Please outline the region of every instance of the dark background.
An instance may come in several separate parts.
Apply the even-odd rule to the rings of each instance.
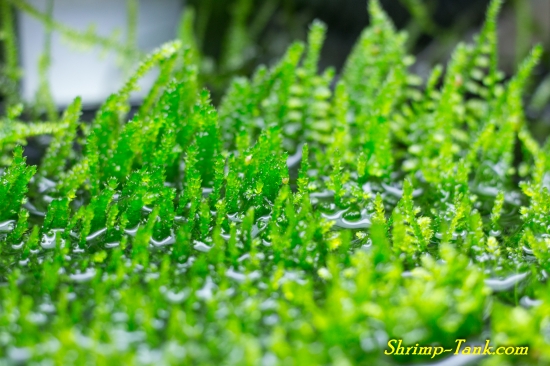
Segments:
[[[209,70],[216,70],[205,82],[213,92],[214,102],[218,101],[230,78],[235,74],[250,75],[258,64],[272,64],[283,54],[287,46],[294,40],[306,40],[309,25],[316,17],[328,25],[327,39],[322,51],[321,68],[332,66],[341,68],[363,29],[368,26],[367,1],[363,0],[251,0],[251,10],[246,22],[252,30],[250,34],[254,45],[252,55],[239,69],[225,73],[219,62],[223,59],[225,35],[231,26],[233,9],[247,0],[188,0],[187,3],[197,10],[196,27],[202,51],[209,61]],[[535,73],[531,86],[526,95],[526,105],[531,128],[537,131],[535,135],[541,140],[550,134],[550,35],[550,0],[509,0],[504,2],[499,18],[499,66],[509,78],[514,74],[518,64],[536,43],[542,43],[547,51]],[[445,65],[458,42],[471,40],[483,24],[490,0],[420,0],[429,12],[428,24],[422,24],[417,17],[413,17],[407,4],[415,1],[409,0],[379,0],[398,28],[409,32],[409,52],[418,58],[413,70],[421,76],[426,77],[433,66],[439,63]],[[531,95],[537,91],[548,96],[538,106],[534,107],[531,102]],[[265,9],[270,6],[272,10],[265,24],[258,30],[257,23]],[[545,80],[549,91],[542,93],[540,86]]]
[[[305,40],[308,25],[316,18],[320,19],[328,25],[328,33],[322,60],[323,65],[342,66],[351,48],[361,32],[369,23],[365,0],[262,0],[253,2],[252,9],[249,21],[253,23],[263,4],[271,2],[277,10],[272,13],[269,22],[256,39],[258,52],[256,60],[268,63],[271,58],[280,56],[286,46],[294,39]],[[478,31],[483,22],[489,0],[421,0],[430,11],[431,19],[436,28],[427,30],[419,26],[407,7],[407,0],[381,0],[381,4],[399,29],[405,29],[415,34],[409,51],[420,56],[422,62],[443,62],[457,42],[469,38]],[[550,49],[550,0],[507,0],[504,5],[500,18],[499,31],[501,35],[501,63],[506,72],[513,72],[518,52],[524,55],[535,42],[542,42]],[[198,14],[207,17],[203,48],[204,53],[217,59],[221,55],[224,39],[223,34],[231,24],[231,10],[240,1],[198,0],[189,0],[187,3],[195,8]],[[527,43],[516,45],[516,15],[520,16],[521,28],[529,33]],[[521,15],[521,11],[533,13],[526,17]],[[431,50],[439,45],[441,50]],[[547,54],[545,63],[550,62]]]

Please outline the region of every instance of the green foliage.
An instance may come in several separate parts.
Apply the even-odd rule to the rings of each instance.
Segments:
[[[39,175],[44,176],[56,177],[65,170],[65,167],[73,152],[73,144],[76,139],[79,125],[79,119],[81,108],[81,98],[76,98],[71,105],[68,106],[61,119],[61,125],[59,129],[54,135],[52,140],[39,168]]]
[[[35,167],[26,166],[26,159],[22,156],[23,151],[21,147],[17,147],[14,152],[13,161],[3,174],[0,183],[0,220],[12,219],[19,212],[21,205],[25,200],[29,181],[36,171]]]
[[[189,44],[189,18],[182,21],[180,40],[164,45],[145,58],[122,89],[108,98],[90,125],[80,122],[80,98],[68,107],[59,122],[24,124],[19,119],[22,107],[13,104],[2,121],[0,148],[8,166],[0,175],[0,363],[109,364],[351,364],[388,365],[430,361],[426,355],[384,356],[382,351],[390,338],[403,338],[403,343],[455,347],[455,338],[480,339],[489,337],[499,345],[530,346],[530,352],[520,363],[536,365],[550,362],[546,325],[550,300],[548,293],[550,210],[548,145],[540,147],[526,127],[523,92],[542,51],[536,46],[512,79],[504,81],[497,69],[495,20],[501,2],[491,2],[485,27],[472,45],[460,44],[446,69],[436,67],[426,82],[411,72],[405,34],[397,32],[377,1],[370,1],[371,26],[364,31],[337,82],[333,69],[320,72],[317,66],[327,27],[317,21],[311,26],[307,46],[295,42],[277,65],[259,68],[251,78],[235,78],[217,109],[207,90],[201,90],[196,44]],[[158,65],[160,74],[139,111],[129,120],[129,97],[141,76]],[[39,168],[27,166],[21,145],[37,133],[54,134]],[[236,68],[248,41],[244,38],[227,49],[226,68]],[[246,11],[233,21],[233,32],[242,36]],[[480,361],[489,364],[504,361],[497,356]]]

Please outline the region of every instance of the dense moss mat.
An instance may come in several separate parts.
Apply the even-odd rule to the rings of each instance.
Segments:
[[[388,339],[402,339],[405,345],[437,345],[452,349],[460,337],[472,343],[530,347],[527,356],[491,356],[477,360],[482,365],[550,364],[549,329],[550,209],[548,145],[540,147],[527,130],[521,94],[542,51],[536,47],[512,79],[504,81],[497,64],[495,19],[501,2],[492,1],[483,30],[472,44],[460,44],[446,69],[436,68],[425,82],[407,70],[414,59],[405,52],[406,35],[396,31],[377,1],[370,1],[371,26],[365,30],[339,76],[331,68],[320,73],[317,66],[326,28],[320,21],[312,24],[307,45],[295,43],[274,67],[260,67],[252,78],[235,78],[218,109],[211,104],[208,91],[199,90],[195,49],[180,41],[167,44],[146,58],[121,91],[109,97],[91,124],[79,123],[80,100],[76,98],[59,122],[26,124],[18,120],[22,108],[14,104],[1,122],[0,143],[3,160],[9,163],[0,181],[0,363],[96,364],[385,365],[433,361],[429,355],[384,356]],[[158,64],[160,76],[138,112],[130,118],[128,98],[142,75]],[[39,167],[27,166],[20,144],[36,134],[54,134],[48,150]],[[183,27],[182,40],[191,39]]]

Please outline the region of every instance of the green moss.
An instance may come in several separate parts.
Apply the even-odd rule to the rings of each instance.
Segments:
[[[183,19],[180,41],[170,42],[146,57],[123,88],[105,101],[90,126],[80,121],[80,99],[75,99],[58,122],[25,124],[18,120],[22,108],[13,103],[2,123],[0,146],[6,168],[0,177],[0,363],[14,363],[18,357],[30,364],[264,364],[358,364],[387,365],[429,361],[430,355],[384,356],[388,338],[401,338],[406,345],[439,345],[451,349],[459,337],[475,342],[488,337],[497,345],[530,346],[529,355],[506,362],[537,365],[550,362],[546,325],[550,301],[546,280],[550,266],[548,238],[550,234],[547,145],[542,148],[528,132],[523,104],[524,87],[543,50],[536,46],[512,79],[505,81],[499,73],[496,55],[496,18],[501,2],[492,1],[485,26],[472,45],[459,45],[446,69],[437,66],[425,82],[408,69],[412,59],[406,52],[406,34],[397,32],[377,1],[370,1],[371,26],[361,36],[336,84],[332,68],[320,73],[317,65],[326,30],[322,22],[312,24],[307,46],[296,42],[274,67],[260,67],[251,78],[239,77],[232,82],[219,108],[211,104],[209,92],[199,88],[197,45],[190,43],[190,19]],[[128,98],[141,76],[158,64],[161,74],[137,114],[128,122]],[[54,134],[48,150],[39,168],[27,166],[21,146],[30,135]],[[241,17],[233,21],[234,42],[226,49],[224,68],[239,68],[246,45]],[[505,361],[496,355],[479,362],[488,365]]]

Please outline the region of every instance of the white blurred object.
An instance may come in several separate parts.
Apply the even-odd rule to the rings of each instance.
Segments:
[[[119,64],[115,51],[104,52],[97,47],[86,50],[78,50],[53,29],[51,43],[51,65],[48,76],[54,100],[59,107],[65,107],[77,96],[81,96],[84,105],[91,107],[99,105],[112,93],[118,90],[125,80],[125,75]],[[127,7],[125,0],[54,0],[53,11],[53,20],[78,31],[85,31],[93,23],[97,34],[109,38],[116,29],[120,30],[119,41],[124,44],[126,37]],[[183,0],[140,0],[137,27],[137,44],[140,51],[147,52],[176,37],[179,20],[183,5]],[[23,12],[18,13],[18,24],[20,57],[23,70],[22,91],[23,98],[28,101],[34,100],[39,84],[38,63],[44,48],[45,28],[40,21]],[[131,99],[134,104],[143,99],[156,76],[153,71],[140,82],[141,90],[133,93]],[[27,0],[30,4],[42,12],[46,12],[47,0]]]

